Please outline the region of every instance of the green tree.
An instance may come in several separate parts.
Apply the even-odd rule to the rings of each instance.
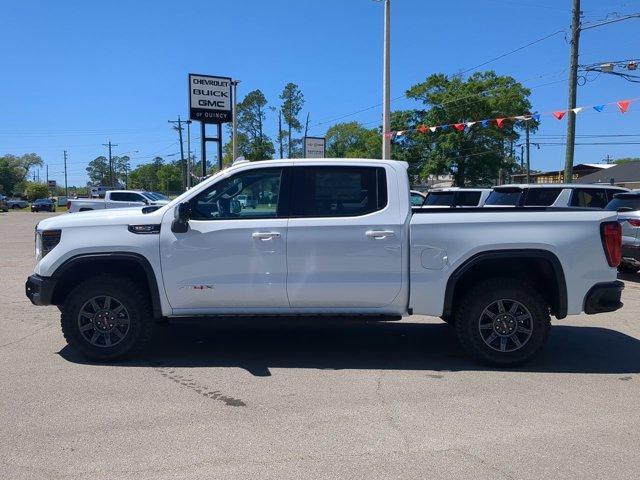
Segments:
[[[25,195],[29,201],[33,201],[40,198],[48,198],[50,195],[48,187],[45,183],[31,182],[26,182],[25,191]]]
[[[98,185],[112,186],[108,185],[109,181],[109,164],[108,159],[104,156],[99,156],[90,162],[86,168],[86,171],[89,178],[90,183]]]
[[[267,101],[263,93],[258,89],[248,93],[243,100],[238,106],[237,115],[238,131],[242,133],[246,136],[245,149],[243,156],[250,160],[256,160],[271,159],[275,151],[273,143],[269,137],[264,134],[263,128],[266,115],[266,111]]]
[[[287,128],[287,140],[288,158],[292,158],[296,143],[292,137],[292,131],[300,132],[302,126],[300,122],[297,118],[305,102],[303,94],[297,85],[293,83],[288,83],[284,88],[280,96],[282,103],[280,108],[283,120]]]
[[[181,165],[179,159],[178,161],[162,165],[158,170],[157,177],[159,186],[158,190],[166,192],[167,194],[172,193],[182,192],[183,188]]]
[[[139,165],[129,173],[128,180],[128,187],[134,189],[142,189],[152,191],[166,188],[161,183],[158,177],[159,172],[164,163],[163,159],[160,157],[155,157],[152,162]]]
[[[336,124],[329,128],[326,134],[326,156],[332,158],[381,158],[381,135],[378,129],[367,129],[357,122],[349,122]]]
[[[24,189],[24,184],[32,167],[43,167],[43,162],[41,157],[34,153],[18,156],[12,155],[5,155],[0,157],[0,192],[9,195],[20,192]]]
[[[457,186],[491,184],[498,176],[500,171],[512,172],[517,164],[508,155],[510,142],[518,141],[526,121],[505,121],[500,129],[495,122],[487,126],[475,125],[460,132],[451,127],[443,131],[421,133],[417,132],[394,139],[394,158],[410,162],[413,171],[422,175],[451,173]],[[407,97],[422,102],[425,109],[396,112],[392,115],[392,130],[404,130],[408,127],[433,126],[522,115],[530,111],[529,90],[509,76],[498,76],[492,71],[476,73],[466,79],[457,76],[449,77],[443,74],[430,75],[425,81],[410,88],[407,92]],[[531,131],[537,130],[537,123],[533,120],[528,120]]]
[[[613,163],[618,164],[623,164],[632,162],[636,162],[640,161],[640,157],[624,157],[626,158],[622,158],[614,160]]]

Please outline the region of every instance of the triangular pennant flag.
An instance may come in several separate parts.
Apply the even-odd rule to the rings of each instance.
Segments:
[[[628,109],[630,105],[631,102],[627,100],[622,100],[624,101],[618,101],[617,104],[621,112],[621,113],[625,113]]]
[[[574,108],[573,107],[572,112],[577,115],[581,111],[583,110],[583,107],[576,107],[578,108]]]
[[[554,112],[553,113],[554,117],[560,120],[565,116],[566,112],[567,111],[556,111]]]
[[[433,127],[429,127],[429,130],[432,132],[436,132],[437,128],[436,126],[431,126]]]
[[[442,125],[441,128],[441,130],[445,131],[448,130],[448,129],[450,125]]]
[[[465,124],[463,123],[458,123],[454,124],[454,126],[457,131],[463,131],[465,128]]]
[[[597,106],[593,106],[593,109],[597,111],[597,112],[601,112],[605,109],[605,105],[595,105]]]
[[[399,137],[403,136],[406,132],[407,131],[397,131],[396,134],[396,138]]]
[[[527,120],[531,118],[524,115],[521,115],[519,116],[514,117],[515,120],[519,120],[519,121],[523,120]]]
[[[394,134],[394,132],[386,132],[385,134],[385,138],[388,139],[389,139],[393,138]]]
[[[482,127],[487,127],[489,125],[490,121],[491,120],[486,119],[484,120],[482,120],[481,123]]]
[[[420,125],[415,129],[419,132],[422,133],[426,133],[429,129],[426,125]]]
[[[533,114],[531,118],[536,121],[539,121],[540,119],[540,114]]]
[[[473,127],[477,122],[475,121],[470,121],[466,123],[466,126],[469,128]]]
[[[496,121],[498,127],[501,128],[503,127],[503,124],[506,119],[504,118],[497,118]]]

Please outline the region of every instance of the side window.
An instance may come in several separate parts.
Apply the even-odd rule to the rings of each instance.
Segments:
[[[292,215],[299,217],[323,217],[356,216],[364,215],[385,208],[387,204],[387,190],[386,177],[384,168],[374,167],[357,167],[324,166],[320,167],[294,167]]]
[[[129,201],[127,197],[128,197],[127,193],[121,192],[115,192],[110,194],[110,200],[115,201]]]
[[[572,196],[571,202],[571,206],[587,208],[604,208],[608,202],[606,190],[602,189],[575,189]]]
[[[411,205],[414,206],[422,206],[423,202],[424,202],[424,198],[423,196],[416,193],[411,193]]]
[[[480,200],[481,192],[465,191],[458,191],[456,195],[455,206],[473,207],[477,206]]]
[[[526,194],[524,205],[527,206],[549,206],[553,204],[561,192],[562,189],[558,188],[529,188]]]
[[[237,219],[252,218],[276,218],[278,213],[283,172],[283,168],[255,169],[239,173],[216,183],[191,200],[191,218],[198,220]]]
[[[146,199],[141,195],[137,193],[130,193],[130,200],[128,201],[135,202],[145,202]]]

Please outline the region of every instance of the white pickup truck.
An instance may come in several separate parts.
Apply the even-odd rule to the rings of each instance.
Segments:
[[[59,305],[63,332],[70,345],[93,360],[109,361],[137,354],[151,336],[154,321],[169,318],[230,315],[290,315],[361,316],[368,319],[389,320],[412,314],[435,315],[454,325],[463,347],[480,361],[503,367],[524,363],[540,351],[550,331],[550,314],[561,320],[570,314],[607,312],[621,308],[622,282],[616,280],[616,266],[620,260],[621,232],[615,212],[540,208],[411,209],[407,167],[404,162],[354,159],[308,160],[247,161],[224,170],[164,206],[91,212],[45,219],[36,226],[36,272],[26,281],[26,294],[35,305]],[[255,208],[242,209],[237,197],[244,194],[255,199]]]
[[[105,193],[105,199],[86,198],[80,199],[71,199],[67,200],[67,208],[69,213],[96,210],[104,209],[125,208],[143,206],[149,206],[166,205],[170,201],[162,198],[151,192],[128,190],[110,190]]]

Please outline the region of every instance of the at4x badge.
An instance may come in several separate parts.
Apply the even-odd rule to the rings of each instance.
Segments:
[[[197,290],[203,291],[206,290],[213,290],[214,286],[213,285],[201,284],[195,284],[193,285],[183,285],[179,287],[180,289]]]

